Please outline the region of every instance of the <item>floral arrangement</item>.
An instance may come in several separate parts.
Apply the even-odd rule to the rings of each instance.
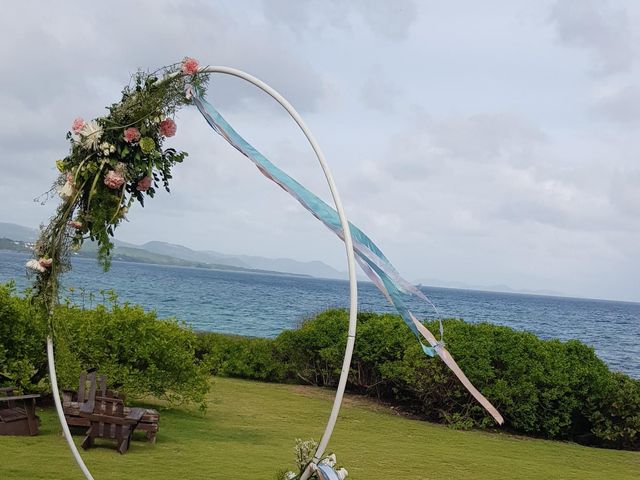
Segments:
[[[281,471],[276,474],[276,480],[299,480],[302,474],[311,462],[314,454],[319,444],[313,440],[302,441],[301,439],[296,439],[296,444],[294,449],[298,473],[291,471]],[[340,480],[344,480],[348,475],[348,471],[343,467],[338,467],[336,459],[336,455],[332,453],[318,462],[321,465],[327,465],[333,469]],[[320,480],[318,473],[313,473],[309,478],[312,480]],[[312,471],[317,472],[317,467],[314,469],[312,464]]]
[[[128,86],[123,89],[121,100],[107,107],[107,115],[87,121],[76,117],[66,138],[70,141],[70,152],[66,157],[55,162],[60,174],[52,189],[63,199],[49,225],[41,228],[41,233],[34,249],[36,258],[27,262],[27,267],[37,272],[35,294],[50,311],[57,301],[58,277],[70,268],[69,253],[71,249],[79,249],[86,239],[97,242],[99,260],[106,271],[110,267],[109,257],[113,247],[111,239],[115,229],[125,218],[130,207],[136,202],[144,206],[145,198],[153,196],[161,186],[168,192],[172,166],[183,161],[188,153],[171,148],[163,148],[163,142],[176,134],[177,128],[174,117],[178,108],[191,102],[184,93],[188,84],[203,90],[208,79],[207,75],[199,72],[198,60],[186,57],[182,62],[165,67],[153,72],[137,72]]]

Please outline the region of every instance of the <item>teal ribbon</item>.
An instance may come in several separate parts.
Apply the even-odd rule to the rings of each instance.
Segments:
[[[205,100],[199,91],[192,89],[192,100],[209,125],[236,149],[254,163],[263,175],[275,182],[291,195],[334,233],[344,240],[344,233],[337,211],[297,181],[275,165],[248,142],[232,127],[212,105]],[[432,357],[437,354],[436,348],[424,344],[421,340],[421,336],[411,318],[410,312],[404,300],[403,296],[415,296],[424,300],[433,305],[423,293],[400,276],[395,268],[372,240],[358,227],[349,222],[356,258],[363,270],[394,306],[404,321],[419,340],[425,354]],[[442,341],[442,326],[440,322],[440,332]]]

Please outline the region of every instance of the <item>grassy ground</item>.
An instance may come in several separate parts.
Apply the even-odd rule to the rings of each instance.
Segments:
[[[107,446],[83,452],[83,457],[97,480],[128,479],[273,479],[276,469],[293,467],[292,449],[295,437],[319,439],[330,408],[331,392],[313,388],[277,385],[228,379],[216,379],[211,396],[212,404],[206,417],[190,409],[168,409],[161,412],[161,426],[156,446],[140,441],[133,442],[129,452],[122,456]],[[343,408],[330,448],[336,451],[339,462],[347,467],[352,479],[457,479],[635,479],[640,478],[640,453],[589,448],[563,443],[528,439],[500,434],[455,431],[445,427],[395,416],[385,409],[352,397]],[[38,437],[0,437],[0,479],[82,479],[62,438],[53,410],[39,411],[42,420],[41,433]]]

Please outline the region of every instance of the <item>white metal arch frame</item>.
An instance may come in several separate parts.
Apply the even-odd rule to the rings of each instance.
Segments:
[[[334,429],[342,402],[348,376],[355,341],[357,318],[357,288],[355,259],[351,234],[348,221],[333,177],[320,146],[301,116],[281,94],[264,82],[241,70],[225,66],[208,66],[198,70],[203,73],[219,73],[237,77],[254,85],[266,93],[279,103],[295,121],[309,142],[319,162],[328,184],[344,233],[344,240],[347,258],[350,299],[348,336],[342,368],[337,390],[330,415],[323,435],[313,458],[313,463],[317,463],[325,451]],[[47,339],[47,349],[49,369],[52,391],[57,412],[65,438],[77,464],[87,480],[94,479],[84,462],[74,442],[65,419],[58,388],[55,364],[53,339],[50,335]],[[305,480],[313,474],[310,463],[300,479]]]

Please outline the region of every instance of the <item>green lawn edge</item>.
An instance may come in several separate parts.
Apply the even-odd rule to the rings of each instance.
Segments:
[[[296,438],[320,440],[330,408],[333,394],[322,389],[216,377],[213,382],[208,412],[203,415],[195,408],[169,408],[161,410],[160,429],[156,445],[134,440],[128,453],[121,456],[109,444],[81,453],[96,479],[274,479],[276,470],[293,467],[293,446]],[[417,480],[472,479],[640,479],[640,452],[619,451],[585,447],[575,444],[534,439],[500,433],[453,430],[444,426],[397,416],[391,410],[354,397],[348,397],[343,408],[329,448],[349,471],[349,479],[413,479]],[[48,479],[82,479],[68,450],[53,409],[38,409],[42,422],[40,435],[35,437],[0,437],[0,476],[1,480]],[[82,434],[75,437],[77,445],[82,441]]]

